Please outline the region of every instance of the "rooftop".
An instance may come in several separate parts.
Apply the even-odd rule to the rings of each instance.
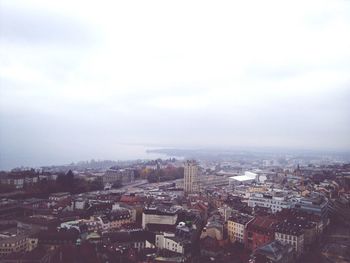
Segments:
[[[297,236],[299,236],[303,234],[305,229],[310,228],[308,227],[312,225],[312,223],[310,223],[305,220],[283,220],[285,221],[276,224],[275,229],[276,232],[286,234]]]
[[[228,220],[231,221],[233,221],[237,223],[245,225],[246,224],[251,220],[253,219],[253,217],[249,215],[238,213],[236,213],[232,215],[231,216]]]
[[[249,228],[252,228],[260,230],[268,231],[272,231],[274,226],[277,222],[277,220],[272,218],[268,216],[258,216],[254,218],[248,225]]]
[[[279,260],[284,257],[285,257],[285,255],[292,252],[292,246],[288,244],[284,244],[276,240],[271,242],[266,245],[259,248],[254,252],[254,254],[258,254],[266,256],[271,259],[275,262]]]
[[[247,171],[243,174],[245,175],[231,176],[230,179],[233,179],[238,181],[242,181],[255,180],[257,178],[257,174],[250,172]]]

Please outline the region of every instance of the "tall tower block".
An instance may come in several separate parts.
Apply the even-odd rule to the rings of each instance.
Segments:
[[[198,177],[198,167],[196,162],[192,160],[193,161],[186,161],[184,165],[184,190],[185,194],[192,193],[197,191],[197,186],[198,180],[197,175]]]

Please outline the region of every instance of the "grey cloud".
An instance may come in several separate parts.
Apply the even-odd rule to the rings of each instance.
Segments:
[[[0,34],[2,41],[6,41],[12,43],[17,43],[23,45],[43,45],[47,44],[58,45],[75,45],[84,46],[90,44],[95,40],[86,27],[70,17],[60,15],[53,13],[45,13],[39,10],[32,9],[28,10],[21,8],[15,8],[2,5],[0,9]]]

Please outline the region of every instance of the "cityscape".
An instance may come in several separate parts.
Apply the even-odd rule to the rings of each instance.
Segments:
[[[0,263],[320,263],[350,263],[350,0],[255,0],[243,1],[175,0],[84,1],[80,0],[0,0]]]
[[[305,159],[292,155],[284,156],[280,155],[273,159],[248,158],[231,160],[199,159],[164,159],[117,162],[109,161],[90,161],[67,165],[32,168],[20,167],[0,174],[1,186],[0,216],[1,220],[0,245],[0,262],[251,262],[348,262],[350,258],[349,250],[350,242],[350,162],[334,158]]]

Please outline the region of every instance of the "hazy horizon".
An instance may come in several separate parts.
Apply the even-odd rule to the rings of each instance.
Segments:
[[[202,157],[204,153],[211,153],[212,157],[229,152],[233,157],[235,153],[245,152],[251,154],[262,154],[261,158],[266,157],[266,154],[270,154],[278,156],[289,155],[314,157],[329,156],[346,156],[347,160],[350,160],[350,151],[319,150],[303,149],[260,147],[199,147],[201,146],[193,147],[164,147],[152,145],[141,145],[135,144],[131,145],[123,144],[118,144],[115,152],[108,156],[106,154],[102,156],[97,155],[93,156],[86,155],[82,155],[73,159],[56,155],[42,156],[38,156],[32,160],[30,159],[23,159],[25,156],[16,154],[13,159],[8,158],[6,163],[2,162],[0,167],[0,171],[4,171],[22,167],[26,167],[37,168],[47,166],[54,166],[67,165],[74,163],[84,162],[93,160],[98,161],[106,161],[104,160],[116,161],[152,160],[160,158],[161,159],[175,158],[178,159],[189,157],[193,158],[196,153],[200,153]],[[188,156],[175,154],[169,155],[167,150],[194,153]]]
[[[137,1],[88,3],[84,1],[31,1],[3,0],[0,4],[0,170],[23,165],[59,164],[94,159],[138,159],[131,156],[143,156],[145,147],[202,148],[275,148],[303,150],[350,152],[350,1],[296,1],[290,2],[270,1],[235,2],[227,1],[214,2],[206,1]]]

